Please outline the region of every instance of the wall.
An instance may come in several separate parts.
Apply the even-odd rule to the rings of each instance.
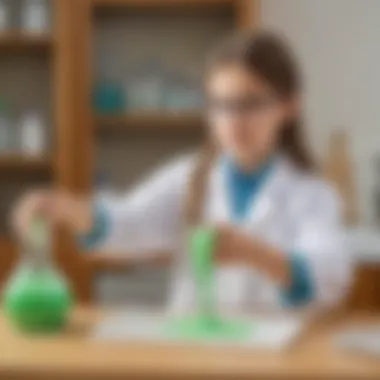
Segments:
[[[380,153],[380,108],[379,104],[380,74],[380,0],[261,0],[261,18],[263,26],[273,28],[285,34],[293,45],[302,63],[306,80],[306,117],[311,137],[317,152],[321,155],[330,132],[335,128],[344,128],[351,137],[352,151],[356,182],[359,195],[361,219],[365,222],[372,221],[373,215],[371,202],[374,171],[374,156]]]

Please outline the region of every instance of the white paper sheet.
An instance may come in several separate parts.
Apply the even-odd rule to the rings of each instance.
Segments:
[[[164,314],[160,314],[141,311],[123,311],[106,318],[97,325],[92,333],[91,338],[97,341],[128,342],[150,342],[171,345],[176,344],[187,345],[210,345],[222,347],[240,346],[241,347],[277,350],[283,349],[289,346],[298,338],[305,328],[309,319],[303,316],[283,316],[279,315],[273,316],[256,316],[234,317],[233,320],[252,323],[254,327],[250,336],[243,342],[238,342],[224,341],[219,339],[211,340],[184,341],[180,339],[168,338],[163,333],[164,327],[172,317]]]
[[[380,358],[380,326],[373,326],[360,325],[340,331],[335,337],[335,344],[340,348],[344,350],[357,352],[373,356]]]

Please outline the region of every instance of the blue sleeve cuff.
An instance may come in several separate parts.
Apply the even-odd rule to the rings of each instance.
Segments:
[[[78,243],[83,250],[90,251],[96,249],[96,247],[104,241],[108,234],[110,225],[108,212],[103,206],[99,204],[95,204],[93,212],[94,223],[91,231],[84,235],[77,236]]]
[[[314,297],[314,285],[310,270],[309,264],[307,260],[304,256],[292,254],[289,260],[292,281],[290,286],[286,289],[282,289],[281,294],[281,299],[284,306],[289,307],[297,307],[304,306],[310,302]]]

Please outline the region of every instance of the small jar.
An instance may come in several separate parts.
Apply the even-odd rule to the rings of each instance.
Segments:
[[[9,0],[0,0],[0,32],[3,32],[9,30],[11,25],[10,18],[11,20],[10,4]]]
[[[29,33],[43,33],[49,31],[49,12],[48,5],[46,0],[24,0],[21,11],[21,26],[23,30]]]
[[[3,154],[8,153],[11,147],[11,134],[12,130],[11,126],[11,122],[6,104],[1,99],[0,102],[0,154]]]
[[[129,80],[125,85],[128,101],[128,105],[130,109],[139,110],[157,110],[163,108],[164,104],[165,76],[165,72],[160,62],[153,59],[142,64],[132,75],[133,79]]]
[[[22,119],[20,127],[20,133],[21,153],[28,155],[37,156],[43,154],[45,147],[45,127],[41,116],[37,113],[30,112],[26,114]]]
[[[101,57],[101,66],[94,85],[93,96],[93,105],[96,113],[100,115],[113,115],[122,114],[125,108],[126,98],[124,93],[120,75],[120,67],[118,62],[113,56],[112,52],[104,52]]]

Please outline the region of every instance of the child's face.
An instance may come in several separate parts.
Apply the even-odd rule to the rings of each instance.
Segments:
[[[276,142],[286,119],[290,117],[292,107],[289,101],[281,100],[264,81],[237,63],[220,67],[213,71],[209,79],[207,88],[208,96],[208,116],[213,135],[224,151],[243,163],[248,164],[267,155],[275,149]]]

